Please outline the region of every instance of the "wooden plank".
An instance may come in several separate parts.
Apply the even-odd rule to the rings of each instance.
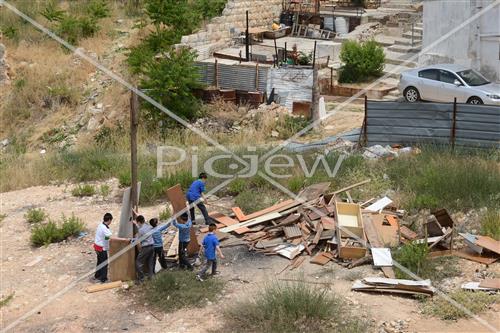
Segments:
[[[265,215],[269,213],[280,211],[291,208],[292,207],[300,205],[300,202],[291,199],[284,201],[275,205],[268,207],[264,209],[245,216],[239,216],[242,217],[237,219],[241,222],[242,222],[258,218],[259,217]]]
[[[384,247],[384,246],[379,236],[371,218],[372,217],[368,217],[364,222],[364,231],[367,238],[370,243],[371,247]],[[380,269],[383,271],[384,275],[388,278],[394,278],[395,276],[394,270],[390,267],[381,267]]]
[[[358,187],[365,184],[370,182],[371,180],[372,179],[368,179],[361,182],[356,183],[338,190],[332,193],[335,195],[339,194],[346,191],[350,190],[356,187]]]
[[[170,202],[171,202],[173,209],[173,215],[174,215],[186,209],[186,199],[180,184],[178,184],[166,190],[167,197]]]
[[[431,212],[434,215],[441,226],[447,228],[453,228],[454,224],[454,222],[450,215],[448,213],[446,209],[439,209]]]
[[[167,252],[166,256],[169,257],[176,257],[178,254],[179,239],[179,235],[178,231],[177,231],[172,242],[168,251]]]
[[[325,252],[320,252],[316,254],[310,261],[312,263],[320,265],[324,265],[326,264],[333,259],[333,255],[331,253]]]
[[[135,265],[135,247],[133,246],[122,254],[118,256],[113,260],[109,262],[109,275],[110,281],[124,281],[135,280],[136,276]],[[110,240],[109,257],[113,257],[125,248],[129,246],[130,242],[126,240],[120,240],[112,238]]]
[[[297,197],[305,201],[309,201],[317,198],[322,195],[327,191],[330,186],[331,182],[322,182],[324,183],[319,183],[311,185],[300,191]]]
[[[219,230],[225,227],[237,224],[239,223],[238,221],[218,212],[213,212],[209,214],[209,216],[221,224],[223,226],[216,226]],[[234,233],[241,234],[250,232],[253,231],[246,227],[242,227],[235,230],[234,229]]]
[[[390,247],[394,247],[399,245],[398,229],[397,225],[394,226],[390,224],[388,225],[384,224],[387,215],[381,214],[373,214],[371,217],[378,234],[380,240],[384,246]]]
[[[236,217],[240,222],[244,221],[245,217],[245,215],[242,211],[240,207],[233,207],[231,208]]]
[[[481,255],[479,255],[468,249],[463,249],[459,251],[453,251],[453,255],[466,259],[484,264],[489,265],[493,263],[499,259],[498,257],[488,257]]]
[[[121,287],[122,285],[122,281],[116,281],[108,283],[94,285],[87,287],[86,290],[87,293],[92,293]]]
[[[500,279],[498,278],[494,278],[496,279],[486,279],[482,281],[479,285],[479,287],[486,288],[496,289],[500,289]]]
[[[314,244],[318,244],[320,239],[321,234],[323,230],[323,226],[321,222],[319,222],[317,227],[316,234],[312,242]]]
[[[486,236],[477,236],[476,245],[480,246],[495,253],[500,254],[500,241],[497,241],[490,237]]]
[[[243,227],[248,227],[265,222],[276,219],[282,216],[280,213],[274,212],[273,212],[248,221],[229,226],[221,229],[220,231],[223,232],[230,232]]]
[[[198,253],[200,248],[200,244],[198,243],[198,239],[197,239],[195,230],[191,226],[190,231],[190,241],[188,244],[187,248],[187,252],[189,256],[192,256]]]
[[[323,226],[323,230],[333,230],[337,227],[336,226],[334,218],[326,216],[322,217],[321,218],[321,222]]]
[[[401,226],[400,228],[400,232],[403,237],[409,240],[414,240],[418,238],[418,234],[413,231],[407,227],[405,226]]]

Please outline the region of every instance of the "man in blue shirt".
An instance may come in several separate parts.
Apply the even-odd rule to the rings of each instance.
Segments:
[[[219,254],[220,258],[224,258],[221,250],[219,245],[219,241],[216,235],[215,236],[216,225],[212,223],[209,226],[209,233],[205,237],[203,241],[203,247],[206,261],[201,270],[196,276],[199,281],[203,281],[206,273],[211,266],[211,276],[215,275],[217,271],[217,253]]]
[[[190,231],[192,224],[192,222],[189,218],[186,223],[178,223],[177,220],[173,220],[173,225],[179,229],[178,234],[179,245],[178,246],[179,266],[181,269],[186,268],[189,270],[194,270],[191,264],[187,258],[187,248],[190,241]],[[182,219],[182,217],[179,218]]]
[[[205,185],[207,178],[207,173],[200,173],[199,178],[192,183],[189,188],[186,195],[186,199],[188,200],[190,207],[190,217],[192,221],[195,221],[195,207],[191,205],[197,201],[196,205],[200,210],[204,218],[207,225],[211,223],[211,221],[206,208],[203,203],[206,199],[203,193],[205,190]]]
[[[149,222],[154,229],[152,235],[154,243],[153,245],[154,251],[154,257],[155,257],[154,261],[158,260],[163,270],[167,268],[167,263],[164,254],[163,247],[163,243],[162,232],[166,230],[171,224],[171,221],[163,225],[158,227],[158,218],[152,218]]]

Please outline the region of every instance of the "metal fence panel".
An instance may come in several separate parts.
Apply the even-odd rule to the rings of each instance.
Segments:
[[[366,124],[368,145],[381,144],[381,145],[394,144],[435,143],[446,144],[451,142],[452,136],[454,104],[446,103],[415,103],[417,104],[394,102],[368,101],[367,106]],[[481,147],[495,147],[500,148],[500,107],[495,106],[479,105],[457,104],[456,109],[455,132],[455,145]]]
[[[266,92],[267,85],[268,67],[260,66],[257,69],[255,65],[239,64],[231,64],[217,63],[217,79],[219,88],[224,89],[232,89],[252,92],[257,90],[261,92]],[[203,62],[195,63],[198,68],[200,76],[198,81],[202,84],[208,86],[215,86],[216,82],[215,77],[216,68],[215,63]],[[258,76],[258,82],[255,80]]]
[[[285,106],[292,111],[293,103],[295,101],[312,101],[313,73],[313,69],[289,68],[272,68],[269,70],[267,92],[271,92],[274,87],[276,93],[279,97],[280,104]]]

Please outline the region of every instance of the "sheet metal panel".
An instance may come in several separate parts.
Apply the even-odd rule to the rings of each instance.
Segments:
[[[294,100],[295,101],[312,101],[313,73],[313,69],[289,68],[270,68],[268,76],[267,92],[271,92],[274,87],[274,89],[279,98],[280,104],[285,106],[290,110],[292,110]]]
[[[255,65],[241,64],[231,64],[218,63],[217,68],[218,80],[219,88],[224,89],[233,89],[254,92],[258,87],[258,91],[266,92],[267,84],[268,70],[269,68],[261,65],[257,70]],[[199,70],[200,77],[198,81],[202,84],[208,86],[215,86],[216,82],[215,77],[215,63],[205,62],[199,62],[195,64]],[[256,79],[258,76],[258,85],[256,85]]]
[[[434,143],[445,144],[450,143],[453,123],[453,104],[447,103],[415,103],[417,104],[394,102],[368,101],[367,128],[368,145],[374,145],[428,143]],[[483,105],[457,104],[455,138],[456,145],[479,147],[500,147],[500,107]]]

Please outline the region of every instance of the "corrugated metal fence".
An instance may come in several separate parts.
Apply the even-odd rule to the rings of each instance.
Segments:
[[[219,88],[224,89],[230,89],[246,91],[255,91],[266,92],[268,72],[269,67],[261,65],[257,67],[255,64],[251,65],[243,63],[241,64],[229,64],[205,62],[199,62],[195,64],[199,69],[200,77],[199,82],[208,86],[216,86],[215,72],[217,67],[217,79]]]
[[[268,86],[267,88],[269,92],[274,88],[276,93],[279,97],[279,103],[285,106],[290,110],[292,110],[294,100],[295,101],[312,101],[313,73],[313,69],[291,68],[271,68],[269,75]]]
[[[367,145],[407,144],[422,143],[453,144],[472,147],[493,147],[500,148],[500,107],[494,106],[445,103],[415,103],[417,104],[393,102],[367,101],[366,122],[364,129],[367,133],[364,137]]]

